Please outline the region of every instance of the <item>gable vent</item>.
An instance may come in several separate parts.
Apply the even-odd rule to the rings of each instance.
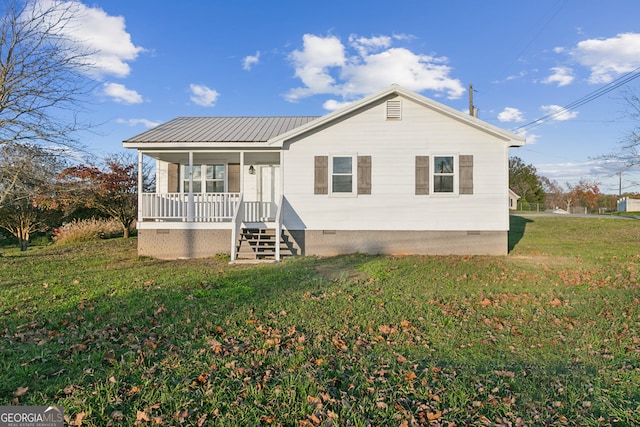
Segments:
[[[399,100],[388,100],[386,103],[386,120],[401,120],[402,116],[401,101]]]

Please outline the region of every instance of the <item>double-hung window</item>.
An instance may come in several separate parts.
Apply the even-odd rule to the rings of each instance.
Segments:
[[[331,157],[331,194],[354,194],[354,156],[337,155]]]
[[[225,191],[225,165],[220,164],[216,165],[206,165],[205,180],[205,191],[208,193],[221,193]]]
[[[454,193],[455,168],[454,167],[454,156],[434,156],[433,188],[433,193]]]
[[[190,182],[193,181],[193,193],[220,193],[225,191],[225,164],[216,164],[214,165],[193,165],[191,168],[188,164],[183,166],[183,190],[185,193],[190,191]],[[189,177],[192,173],[192,178]]]

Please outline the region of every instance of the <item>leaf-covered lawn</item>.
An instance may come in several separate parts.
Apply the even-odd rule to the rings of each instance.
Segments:
[[[335,426],[590,425],[640,425],[640,225],[639,221],[533,217],[512,217],[511,255],[504,257],[400,257],[355,255],[331,258],[306,257],[264,266],[233,266],[220,259],[165,261],[136,257],[135,240],[111,240],[79,245],[4,251],[1,258],[0,405],[62,405],[69,425],[260,425]]]

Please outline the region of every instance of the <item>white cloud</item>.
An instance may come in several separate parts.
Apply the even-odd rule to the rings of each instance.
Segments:
[[[566,110],[562,107],[558,105],[544,105],[539,108],[544,114],[545,116],[550,115],[549,120],[560,121],[565,121],[573,119],[577,117],[579,113],[578,112]]]
[[[128,104],[138,104],[143,102],[143,97],[137,92],[133,90],[127,89],[123,84],[115,83],[104,83],[103,88],[104,94],[112,98],[115,102],[119,103]]]
[[[147,128],[152,128],[157,126],[161,124],[163,122],[159,122],[141,118],[137,118],[139,119],[117,119],[116,122],[120,124],[123,124],[134,127],[135,126],[141,125]]]
[[[287,96],[288,100],[294,102],[301,98],[322,93],[331,93],[333,94],[338,92],[334,87],[335,80],[331,75],[329,71],[331,67],[340,67],[344,66],[346,61],[345,54],[345,49],[341,42],[337,37],[329,36],[325,38],[306,33],[303,37],[303,51],[296,50],[291,53],[290,59],[293,63],[295,70],[295,76],[301,80],[305,87],[292,89]]]
[[[350,35],[349,40],[350,44],[357,50],[361,56],[365,56],[371,52],[376,51],[390,47],[392,43],[392,38],[388,36],[376,36],[369,38],[364,37],[360,37],[356,35]]]
[[[525,120],[522,112],[516,108],[510,107],[506,107],[503,111],[498,114],[498,120],[502,122],[521,122]]]
[[[345,46],[340,39],[334,36],[323,37],[309,34],[303,36],[303,48],[292,52],[289,58],[295,70],[295,76],[302,80],[303,86],[292,89],[286,95],[286,99],[293,102],[305,97],[320,94],[341,95],[345,101],[378,91],[394,83],[415,91],[431,90],[452,98],[459,98],[466,91],[460,81],[450,77],[451,69],[447,64],[447,58],[415,53],[406,48],[393,46],[394,41],[410,39],[407,35],[393,36],[377,36],[369,38],[353,35],[349,37],[349,45]]]
[[[574,78],[571,67],[564,67],[560,66],[551,68],[552,74],[544,80],[542,82],[546,84],[557,84],[558,87],[566,86],[573,82]]]
[[[96,7],[89,7],[78,1],[72,0],[59,3],[59,11],[66,10],[71,19],[59,29],[68,39],[74,43],[83,51],[90,52],[88,60],[90,67],[88,71],[89,76],[96,79],[100,79],[106,76],[125,77],[129,75],[131,70],[128,62],[135,60],[144,48],[134,45],[131,40],[131,35],[126,31],[124,18],[120,16],[110,16],[103,9]],[[55,0],[41,0],[34,3],[41,8],[48,8],[55,4]]]
[[[596,84],[608,83],[620,75],[633,71],[640,66],[640,33],[623,33],[611,38],[605,39],[590,39],[579,42],[570,52],[571,56],[581,65],[589,68],[592,71],[588,82]]]
[[[251,70],[252,66],[258,64],[259,62],[260,57],[261,53],[259,51],[253,56],[246,56],[243,61],[243,69],[249,71]]]
[[[322,106],[326,110],[330,111],[334,111],[344,107],[352,103],[349,101],[339,101],[332,99],[325,101]]]
[[[210,107],[214,106],[216,101],[220,94],[218,92],[203,85],[191,84],[190,87],[191,95],[190,100],[196,104],[200,106],[206,107]]]

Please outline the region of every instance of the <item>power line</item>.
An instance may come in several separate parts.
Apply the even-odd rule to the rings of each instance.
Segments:
[[[563,107],[537,119],[519,127],[512,129],[512,131],[527,130],[536,127],[553,118],[566,113],[590,102],[620,87],[625,85],[640,76],[640,66],[630,72],[618,78],[596,90],[573,102]]]

